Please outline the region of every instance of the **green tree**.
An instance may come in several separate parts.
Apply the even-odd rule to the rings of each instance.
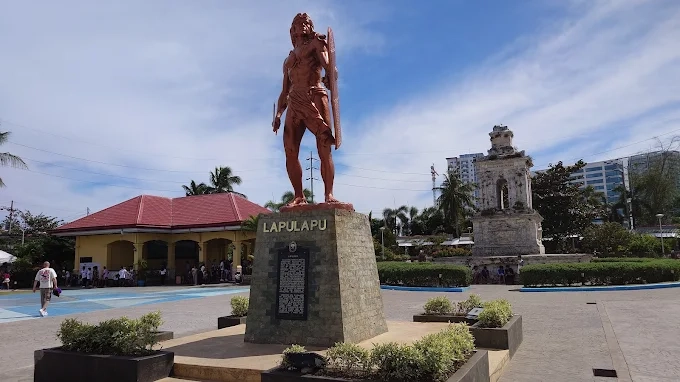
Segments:
[[[5,240],[3,247],[18,257],[24,259],[26,263],[37,264],[43,261],[50,261],[58,264],[62,266],[67,263],[72,267],[75,257],[75,239],[71,237],[59,237],[50,234],[50,231],[56,228],[64,222],[57,218],[47,216],[43,214],[34,214],[29,211],[22,212],[20,211],[13,217],[12,229],[9,233],[9,240]],[[9,215],[3,220],[3,225],[8,225],[9,221]],[[23,236],[25,244],[20,244]]]
[[[564,166],[561,161],[542,172],[536,174],[532,179],[533,205],[544,219],[542,223],[543,237],[554,240],[557,250],[561,251],[565,250],[566,238],[573,235],[580,235],[592,224],[592,220],[596,217],[592,210],[593,206],[588,203],[594,198],[588,197],[588,191],[580,190],[580,183],[570,183],[571,175],[587,165],[580,160],[572,166]],[[585,203],[586,199],[590,201]]]
[[[637,225],[653,225],[658,224],[656,214],[663,213],[666,219],[671,219],[680,212],[680,205],[676,202],[680,201],[680,156],[677,151],[680,147],[680,136],[674,136],[665,143],[658,140],[658,150],[648,155],[646,165],[642,169],[634,166],[629,169],[633,208],[633,213]]]
[[[294,200],[294,193],[291,191],[287,191],[281,196],[281,200],[278,202],[271,200],[265,203],[264,207],[269,209],[274,212],[278,212],[280,208],[285,206]],[[309,204],[315,204],[312,202],[310,202],[311,198],[311,191],[307,188],[303,189],[303,193]]]
[[[206,184],[201,182],[202,183],[197,184],[194,180],[192,180],[189,186],[185,185],[182,186],[185,192],[186,196],[190,196],[208,194],[209,192],[209,188]]]
[[[449,174],[444,174],[444,180],[441,186],[441,194],[438,199],[439,206],[444,216],[444,220],[447,226],[452,228],[453,233],[458,237],[460,236],[461,226],[468,215],[474,211],[474,202],[472,194],[474,190],[474,184],[463,182],[457,171]]]
[[[593,225],[586,229],[583,234],[582,245],[585,250],[589,253],[597,253],[599,257],[605,257],[626,256],[633,234],[617,223],[608,222],[600,225]]]
[[[436,235],[445,232],[444,216],[441,210],[435,207],[426,208],[417,216],[413,220],[410,227],[411,235]]]
[[[4,167],[9,166],[15,168],[24,169],[28,169],[28,167],[24,161],[19,157],[8,152],[3,152],[5,153],[0,153],[0,166]],[[0,145],[6,143],[11,133],[9,132],[0,132]],[[5,184],[0,177],[0,187],[5,187]]]
[[[214,171],[210,173],[210,186],[208,186],[208,193],[214,194],[215,193],[225,193],[234,191],[234,185],[239,185],[242,183],[242,179],[239,176],[233,175],[232,169],[229,167],[220,166],[222,167],[216,167]]]
[[[387,208],[383,209],[383,218],[385,222],[385,226],[392,232],[398,236],[400,228],[403,224],[408,222],[408,206],[403,205],[395,209]]]

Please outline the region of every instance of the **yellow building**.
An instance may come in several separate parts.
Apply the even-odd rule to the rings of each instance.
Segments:
[[[145,260],[150,270],[158,270],[166,264],[170,278],[176,275],[185,275],[188,267],[204,263],[209,266],[224,259],[233,260],[233,270],[252,254],[256,232],[242,230],[242,223],[251,217],[271,212],[236,193],[221,193],[216,194],[171,198],[143,195],[131,199],[61,226],[51,233],[60,236],[75,236],[75,268],[81,270],[80,263],[97,263],[114,272],[125,266],[127,270]],[[239,254],[230,259],[228,253]]]

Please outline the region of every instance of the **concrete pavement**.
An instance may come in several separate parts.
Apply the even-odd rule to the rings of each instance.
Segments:
[[[471,293],[479,294],[485,300],[505,297],[512,303],[514,312],[523,315],[524,342],[501,378],[501,382],[617,381],[615,378],[594,377],[592,368],[617,369],[620,381],[651,382],[680,381],[680,303],[680,291],[675,289],[599,292],[540,293],[522,293],[510,290],[510,286],[478,285],[463,293],[382,291],[387,319],[412,321],[412,315],[421,312],[424,302],[430,297],[445,295],[455,301],[463,300]],[[165,322],[161,329],[175,331],[175,337],[216,329],[216,317],[230,314],[229,295],[219,295],[80,313],[67,316],[94,322],[124,315],[136,317],[154,310],[161,310]],[[0,323],[0,335],[4,352],[0,380],[9,382],[32,379],[33,350],[59,345],[55,334],[63,317],[51,317],[4,323]],[[144,292],[145,288],[128,288]]]

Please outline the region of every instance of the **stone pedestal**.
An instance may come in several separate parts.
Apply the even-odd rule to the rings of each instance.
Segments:
[[[472,249],[473,256],[508,256],[545,254],[545,249],[542,243],[541,216],[534,211],[517,212],[512,211],[495,211],[487,214],[477,215],[472,218],[474,234],[474,245]]]
[[[372,239],[367,216],[351,211],[339,209],[303,209],[260,216],[255,249],[250,301],[245,337],[245,342],[260,343],[297,344],[311,346],[331,346],[337,342],[350,342],[355,343],[374,337],[387,331]]]

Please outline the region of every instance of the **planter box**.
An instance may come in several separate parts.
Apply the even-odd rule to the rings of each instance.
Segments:
[[[34,352],[34,382],[43,382],[65,381],[74,382],[152,382],[170,376],[174,361],[174,352],[160,351],[148,356],[133,357],[87,354],[61,350],[61,348],[39,349]]]
[[[174,332],[170,331],[160,331],[156,332],[156,341],[160,342],[170,340],[174,338]]]
[[[456,323],[466,322],[468,325],[472,325],[478,321],[474,319],[467,319],[466,316],[456,315],[450,315],[428,314],[413,315],[413,322],[424,322],[449,323],[447,322]]]
[[[473,356],[455,373],[446,380],[446,382],[490,382],[488,352],[485,350],[477,350]],[[359,382],[358,380],[351,380],[340,378],[310,375],[311,374],[303,375],[298,372],[294,372],[282,370],[277,367],[261,373],[261,382],[310,382],[314,381],[325,382],[345,382],[352,381]],[[374,382],[369,380],[363,380],[361,382]]]
[[[472,325],[470,330],[475,339],[475,346],[480,348],[497,349],[508,349],[512,357],[522,342],[523,338],[522,325],[522,315],[515,315],[501,328],[482,328],[478,327],[479,323]]]
[[[218,329],[235,326],[246,323],[246,316],[242,317],[228,316],[224,316],[222,317],[218,317]]]

